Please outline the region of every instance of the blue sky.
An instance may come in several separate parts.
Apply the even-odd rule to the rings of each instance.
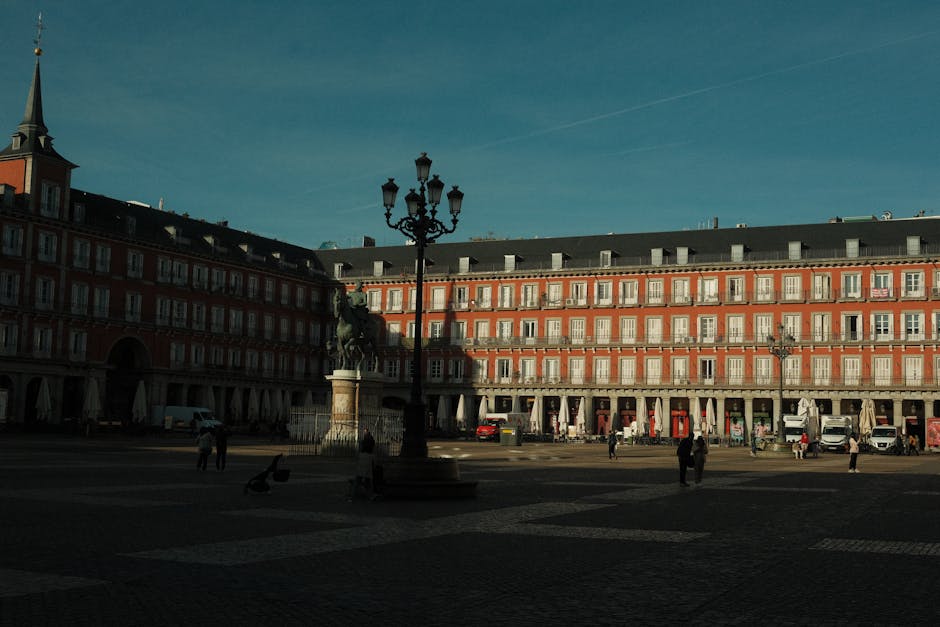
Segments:
[[[81,166],[72,176],[75,188],[156,205],[162,196],[169,208],[308,247],[329,239],[350,247],[369,234],[381,244],[401,244],[403,237],[385,226],[379,186],[393,176],[405,192],[414,184],[413,159],[423,150],[435,161],[431,171],[466,193],[461,223],[451,242],[477,236],[526,237],[695,229],[717,215],[721,226],[822,222],[834,215],[940,213],[940,3],[929,1],[603,1],[507,0],[376,2],[363,0],[138,2],[0,0],[5,47],[1,60],[0,128],[12,133],[21,118],[32,70],[36,15],[43,10],[42,72],[45,120],[61,154]]]

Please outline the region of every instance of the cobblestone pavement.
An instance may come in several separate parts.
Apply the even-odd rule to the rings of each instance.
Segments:
[[[701,487],[680,488],[672,447],[621,447],[619,459],[608,461],[606,445],[526,443],[520,447],[461,441],[431,441],[431,455],[457,457],[463,478],[479,481],[477,498],[448,501],[348,500],[347,491],[353,460],[285,457],[292,477],[266,495],[244,496],[242,485],[285,446],[262,441],[233,440],[226,472],[195,470],[195,452],[188,438],[98,438],[93,440],[5,434],[0,441],[0,626],[61,625],[288,625],[765,624],[778,625],[935,624],[940,556],[940,454],[915,457],[861,456],[858,474],[847,474],[847,456],[830,454],[800,462],[787,456],[751,458],[745,448],[712,448]]]

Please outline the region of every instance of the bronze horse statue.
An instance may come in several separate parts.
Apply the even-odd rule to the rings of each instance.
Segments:
[[[369,312],[364,302],[355,306],[350,304],[348,296],[345,291],[340,289],[334,293],[333,304],[333,313],[336,320],[336,340],[331,347],[335,351],[336,369],[351,369],[362,370],[368,354],[372,353],[373,359],[377,359],[378,328],[374,318]]]

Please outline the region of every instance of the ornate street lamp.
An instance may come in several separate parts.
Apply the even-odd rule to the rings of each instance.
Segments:
[[[792,335],[787,334],[785,326],[781,323],[777,328],[779,339],[771,335],[767,335],[767,341],[769,352],[777,358],[779,362],[779,412],[777,418],[777,422],[778,426],[777,431],[776,443],[778,447],[785,446],[786,441],[784,432],[783,413],[784,360],[791,354],[796,341]]]
[[[404,199],[407,206],[407,215],[393,223],[392,210],[395,204],[398,187],[391,177],[382,187],[387,226],[404,234],[414,242],[417,252],[416,279],[415,328],[412,362],[412,378],[410,398],[405,410],[405,429],[401,452],[401,457],[427,457],[427,445],[425,437],[425,406],[423,402],[421,357],[422,351],[422,320],[425,247],[441,236],[455,231],[464,194],[455,185],[447,195],[451,217],[451,226],[446,225],[437,218],[437,208],[441,200],[444,184],[436,174],[429,180],[431,160],[426,153],[422,153],[415,161],[420,189],[417,193],[412,187]]]

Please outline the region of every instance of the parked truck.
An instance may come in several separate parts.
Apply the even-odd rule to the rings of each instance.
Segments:
[[[815,420],[805,415],[783,415],[785,441],[789,443],[797,442],[801,440],[803,434],[806,433],[810,441],[814,441],[816,437]]]
[[[852,431],[853,417],[849,415],[821,415],[821,436],[820,445],[823,450],[845,452]]]

